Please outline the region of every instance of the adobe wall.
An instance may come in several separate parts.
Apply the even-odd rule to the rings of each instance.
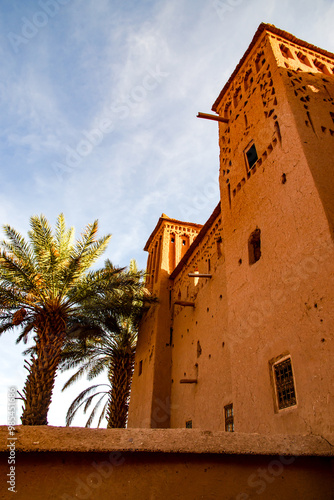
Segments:
[[[333,374],[331,366],[333,355],[333,296],[334,248],[323,203],[308,163],[304,146],[299,135],[298,122],[284,78],[287,70],[284,58],[273,51],[274,37],[264,34],[240,70],[218,107],[219,114],[229,116],[229,124],[219,124],[221,153],[220,182],[223,220],[227,292],[228,332],[226,346],[230,353],[235,430],[245,432],[274,433],[325,432],[333,429]],[[297,405],[280,411],[275,408],[275,396],[269,362],[287,354],[291,355],[297,396]],[[258,227],[261,231],[261,259],[250,266],[248,251],[248,241],[251,234]],[[247,171],[245,153],[254,140],[259,159],[254,167]]]
[[[170,241],[163,246],[166,262],[164,280],[156,290],[161,302],[155,312],[150,311],[140,331],[137,360],[151,355],[154,345],[154,371],[139,380],[135,370],[129,425],[142,426],[141,408],[158,401],[160,406],[155,412],[158,420],[165,420],[156,426],[184,427],[188,424],[201,429],[225,430],[224,406],[233,403],[235,432],[297,434],[301,432],[321,435],[334,430],[331,416],[334,412],[332,359],[334,355],[332,327],[334,322],[332,277],[334,273],[333,217],[334,183],[333,157],[334,153],[333,75],[334,59],[306,43],[300,46],[292,36],[268,29],[258,31],[251,46],[212,108],[229,123],[219,123],[221,213],[201,230],[200,237],[168,280],[170,269]],[[291,358],[297,404],[278,410],[274,381],[273,364],[287,356]],[[261,235],[261,258],[256,261],[251,259],[249,239],[255,231]],[[255,165],[248,166],[247,153],[254,144],[258,157]],[[195,271],[212,274],[211,278],[190,278],[187,273]],[[146,389],[154,380],[156,392],[148,396]],[[158,338],[162,351],[157,352]]]
[[[211,224],[202,240],[171,283],[172,297],[173,336],[172,349],[171,428],[185,427],[187,421],[191,421],[194,428],[215,430],[224,430],[224,405],[231,402],[230,356],[228,348],[225,348],[227,324],[226,272],[224,250],[224,238],[220,211]],[[212,275],[212,278],[194,278],[187,275],[195,272]],[[178,305],[178,301],[190,302],[190,306]],[[185,380],[196,381],[191,383],[184,383]]]
[[[98,429],[17,426],[15,478],[15,498],[19,500],[32,499],[36,500],[57,499],[61,500],[126,498],[130,500],[145,499],[159,500],[164,498],[190,500],[208,498],[245,500],[255,498],[282,499],[329,500],[334,492],[331,465],[333,461],[333,448],[328,441],[315,436],[266,436],[203,432],[192,430],[178,430]],[[7,426],[1,426],[0,499],[10,498],[6,483],[8,452],[6,448]]]
[[[129,410],[128,427],[139,427],[166,428],[170,426],[171,355],[170,337],[171,319],[169,287],[169,276],[194,240],[202,226],[198,224],[180,222],[162,215],[145,248],[149,253],[147,269],[148,274],[146,287],[158,298],[158,303],[152,306],[144,316],[141,322],[138,339]]]

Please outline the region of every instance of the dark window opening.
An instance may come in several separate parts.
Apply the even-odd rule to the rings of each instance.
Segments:
[[[172,346],[173,338],[173,329],[174,328],[170,327],[170,334],[169,345]]]
[[[293,375],[292,367],[291,362],[291,357],[285,360],[274,365],[274,372],[276,389],[278,408],[281,409],[296,405],[296,398]]]
[[[218,257],[221,257],[222,255],[222,238],[220,237],[216,240],[217,250]]]
[[[233,404],[230,404],[224,407],[225,415],[225,431],[228,432],[234,432],[234,419]]]
[[[285,58],[289,58],[293,59],[293,56],[289,48],[283,44],[282,45],[281,43],[280,48],[282,54]]]
[[[258,157],[256,149],[255,144],[251,144],[253,145],[246,151],[246,156],[249,170],[252,169],[258,159]]]
[[[262,58],[264,54],[263,51],[257,55],[255,62],[256,71],[259,72],[259,71],[263,65],[265,60],[261,61],[261,57]]]
[[[252,70],[250,69],[246,72],[244,80],[244,86],[245,90],[247,90],[252,82],[254,80],[250,78],[250,76],[252,72]]]
[[[261,255],[261,231],[260,229],[256,229],[250,236],[248,243],[249,259],[249,264],[251,265],[255,263],[260,259]]]
[[[325,74],[329,75],[331,74],[326,65],[324,64],[320,61],[316,59],[312,62],[314,62],[314,66],[320,71]]]
[[[142,368],[143,362],[141,359],[139,362],[139,368],[138,375],[139,377],[142,373]]]
[[[186,423],[186,428],[192,428],[192,420],[187,420]]]
[[[186,241],[184,240],[182,240],[182,245],[185,246],[186,245]]]
[[[174,243],[175,241],[174,237],[171,238],[171,243]]]
[[[304,64],[310,67],[312,67],[312,66],[306,55],[305,56],[302,52],[298,52],[297,55],[298,59]]]

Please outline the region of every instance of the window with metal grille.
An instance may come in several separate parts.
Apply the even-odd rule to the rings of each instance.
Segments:
[[[224,407],[225,413],[225,431],[230,432],[234,432],[234,421],[233,404],[230,404]]]
[[[294,384],[293,374],[291,362],[291,358],[288,358],[283,361],[279,362],[273,366],[274,372],[275,381],[277,398],[278,409],[283,409],[292,406],[296,405],[296,396]]]
[[[186,428],[192,428],[192,420],[187,420],[186,423]]]

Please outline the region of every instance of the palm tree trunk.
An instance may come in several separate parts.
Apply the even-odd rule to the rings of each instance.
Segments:
[[[114,361],[110,376],[109,377],[110,383],[112,388],[107,413],[107,417],[108,423],[107,428],[125,428],[127,422],[129,401],[134,362],[134,353],[121,353]]]
[[[57,368],[60,360],[61,350],[65,337],[66,332],[65,327],[65,322],[59,313],[46,313],[37,318],[36,325],[36,355],[32,355],[30,362],[27,361],[25,366],[29,373],[26,380],[22,395],[24,402],[23,413],[21,419],[23,425],[47,425],[47,416],[52,396]]]

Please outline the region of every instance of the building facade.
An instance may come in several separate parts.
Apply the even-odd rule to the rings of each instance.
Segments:
[[[334,55],[299,39],[271,25],[261,23],[249,47],[212,107],[219,126],[220,168],[219,178],[220,202],[204,226],[170,219],[163,214],[144,248],[149,252],[147,287],[160,301],[144,315],[139,334],[129,413],[128,427],[193,428],[268,434],[316,434],[333,433],[333,404],[334,249]]]

